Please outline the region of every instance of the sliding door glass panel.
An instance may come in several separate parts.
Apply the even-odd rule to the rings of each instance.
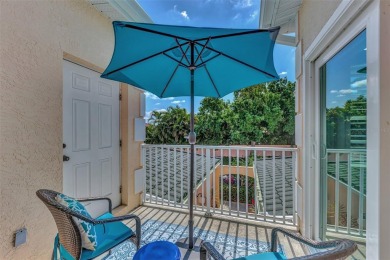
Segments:
[[[321,168],[322,208],[321,221],[323,225],[322,233],[329,232],[342,233],[364,237],[366,228],[365,217],[366,189],[366,179],[367,115],[366,110],[367,106],[366,47],[366,32],[363,31],[320,68],[321,122]]]

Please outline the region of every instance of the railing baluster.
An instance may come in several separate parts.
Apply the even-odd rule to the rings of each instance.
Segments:
[[[276,175],[275,170],[276,167],[275,162],[275,151],[273,151],[272,154],[272,168],[273,184],[273,222],[275,222],[276,210],[276,203],[275,196],[276,198],[275,189],[275,180],[276,176],[274,175]]]
[[[181,191],[180,192],[180,200],[181,208],[183,208],[183,198],[184,200],[183,188],[184,184],[183,171],[184,160],[183,159],[183,149],[181,146],[180,151],[180,158],[181,156],[180,165],[180,173],[181,177],[180,186]]]
[[[231,215],[231,207],[232,209],[231,202],[231,148],[229,148],[229,183],[228,181],[229,185],[229,215]]]
[[[207,175],[204,162],[204,150],[202,147],[202,168],[201,172],[202,174],[201,178],[202,182],[206,177],[205,172]],[[205,190],[204,183],[202,183],[202,211],[204,211],[205,194]],[[206,181],[207,183],[207,180]]]
[[[168,197],[167,195],[168,202],[168,206],[170,206],[171,196],[171,190],[170,181],[171,177],[170,162],[170,148],[167,148],[167,158],[168,156],[167,161],[168,159],[167,165],[168,169],[167,169],[168,185],[167,189]]]
[[[213,213],[215,214],[216,203],[215,199],[216,201],[216,174],[215,169],[216,163],[215,148],[213,148],[213,193],[212,191],[213,199]]]
[[[165,177],[165,173],[164,164],[166,157],[164,153],[164,146],[162,146],[161,149],[161,179],[160,177],[161,183],[161,205],[164,205],[164,195]]]
[[[261,189],[262,188],[263,192],[262,194],[263,196],[263,216],[265,222],[266,220],[266,213],[267,215],[266,208],[267,207],[266,200],[267,195],[266,192],[267,188],[266,181],[266,151],[263,150],[263,187],[262,187],[258,187]]]
[[[191,166],[190,159],[190,148],[187,148],[187,177],[188,183],[187,187],[188,191],[187,198],[188,204],[187,202],[187,207],[190,208],[190,193],[195,191],[191,191],[190,188],[190,171]],[[196,168],[196,157],[195,155],[195,159],[194,164],[195,162],[194,168]]]
[[[223,214],[223,181],[224,169],[224,165],[223,158],[224,160],[223,151],[225,150],[221,149],[221,167],[220,176],[220,180],[219,180],[221,184],[220,187],[220,202],[221,214]]]
[[[340,163],[339,158],[340,153],[336,153],[336,172],[335,191],[335,231],[338,232],[339,224],[339,180],[340,182],[339,169],[340,165],[338,164]]]
[[[175,148],[173,148],[173,152],[174,160],[173,159],[174,167],[174,207],[178,206],[177,205],[177,182],[176,178],[177,172],[177,164],[176,166],[177,160],[177,149]]]
[[[282,187],[283,199],[282,203],[283,207],[283,222],[285,225],[286,210],[285,205],[286,207],[286,202],[285,187],[286,183],[285,171],[285,153],[286,152],[282,151]],[[293,183],[292,185],[294,185]]]
[[[236,158],[237,162],[236,175],[236,186],[237,190],[236,194],[237,192],[236,204],[237,212],[237,216],[239,216],[239,211],[240,213],[239,206],[240,202],[239,197],[239,184],[240,180],[239,167],[239,151],[240,150],[236,149]]]
[[[359,218],[358,222],[359,230],[359,235],[362,236],[363,234],[363,218],[364,206],[363,202],[364,198],[363,193],[364,195],[364,177],[363,175],[364,171],[362,166],[364,161],[364,167],[366,167],[366,161],[367,160],[363,159],[363,155],[364,154],[360,153],[359,158],[359,167],[360,171],[359,182]]]
[[[153,179],[152,166],[152,154],[153,154],[152,152],[153,150],[151,146],[149,149],[149,178],[150,176],[149,181],[149,202],[152,203],[153,191],[153,181],[152,183]]]
[[[297,165],[297,154],[296,150],[292,152],[292,189],[293,199],[292,203],[293,209],[293,224],[295,227],[296,223],[296,196],[297,198],[296,189],[296,183]]]
[[[248,210],[249,212],[248,205],[249,201],[248,200],[248,188],[249,190],[248,183],[248,152],[249,151],[245,150],[245,179],[246,185],[245,183],[246,191],[246,199],[245,197],[246,205],[246,218],[248,218]]]
[[[142,155],[142,165],[144,172],[143,170],[144,175],[143,188],[142,201],[142,205],[145,201],[146,197],[146,189],[147,191],[146,182],[146,167],[147,169],[146,164],[146,151],[145,147],[141,147]]]
[[[157,179],[159,175],[158,172],[157,156],[157,150],[158,150],[156,146],[155,151],[155,189],[156,187],[155,196],[155,202],[157,205],[158,191],[158,179]]]
[[[350,234],[351,232],[350,227],[351,229],[351,210],[352,198],[351,200],[352,195],[352,191],[351,172],[352,172],[351,167],[351,153],[348,153],[347,156],[347,197],[347,233]]]
[[[255,207],[254,211],[255,220],[257,220],[258,212],[258,202],[259,204],[257,189],[257,183],[259,180],[259,184],[260,182],[258,175],[257,168],[257,150],[254,149],[253,151],[254,157],[253,165],[254,177],[254,207]]]
[[[208,147],[206,150],[206,186],[206,195],[205,197],[207,208],[206,210],[209,215],[210,213],[210,200],[211,198],[210,193],[211,195],[210,188],[210,167],[211,169],[210,160],[210,150]]]

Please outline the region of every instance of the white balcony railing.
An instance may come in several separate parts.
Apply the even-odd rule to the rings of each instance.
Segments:
[[[366,149],[327,149],[326,168],[328,178],[327,183],[327,230],[333,232],[365,237],[366,223],[365,215],[366,209]]]
[[[194,210],[203,212],[207,215],[211,214],[232,216],[236,217],[296,226],[296,168],[297,148],[276,146],[270,147],[230,146],[210,146],[196,145],[195,170]],[[143,202],[177,208],[188,208],[190,152],[190,145],[143,145],[142,156],[145,174]]]

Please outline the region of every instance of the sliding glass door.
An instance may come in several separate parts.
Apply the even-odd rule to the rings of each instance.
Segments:
[[[365,237],[366,225],[365,221],[366,203],[366,174],[367,116],[366,110],[367,106],[366,53],[366,32],[362,31],[342,49],[319,68],[320,94],[320,133],[321,143],[320,147],[321,157],[320,169],[321,189],[321,234],[324,239],[326,235],[342,233],[353,236]]]

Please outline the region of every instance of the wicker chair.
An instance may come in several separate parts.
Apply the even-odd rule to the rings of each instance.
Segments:
[[[105,205],[105,209],[98,214],[90,214],[94,218],[89,218],[74,211],[62,205],[55,200],[56,196],[61,193],[49,190],[42,189],[35,192],[47,207],[51,213],[56,223],[58,231],[57,241],[59,237],[58,249],[61,255],[61,259],[92,259],[112,249],[112,248],[128,239],[134,243],[138,250],[140,245],[141,229],[141,223],[139,217],[135,215],[127,215],[115,217],[111,214],[112,210],[111,200],[108,198],[95,198],[83,199],[77,200],[84,204],[87,203],[91,205],[98,202],[99,205]],[[103,240],[102,245],[93,251],[82,248],[82,242],[80,232],[74,219],[74,217],[93,224],[96,228],[101,227],[109,238]],[[131,220],[136,221],[136,228],[135,233],[120,221]],[[54,260],[57,253],[57,247],[55,246],[52,257]]]
[[[350,255],[357,250],[357,246],[355,242],[345,239],[329,241],[319,242],[308,239],[298,234],[282,228],[273,228],[271,235],[271,245],[270,252],[254,255],[248,257],[240,258],[235,259],[238,260],[244,259],[251,260],[260,260],[265,259],[270,260],[275,259],[288,259],[282,254],[277,252],[277,233],[279,232],[299,242],[317,249],[326,249],[333,248],[330,250],[323,250],[320,252],[310,255],[292,258],[296,260],[315,260],[344,259]],[[224,260],[225,258],[208,242],[203,242],[201,246],[200,253],[200,259],[203,260],[209,259]]]

